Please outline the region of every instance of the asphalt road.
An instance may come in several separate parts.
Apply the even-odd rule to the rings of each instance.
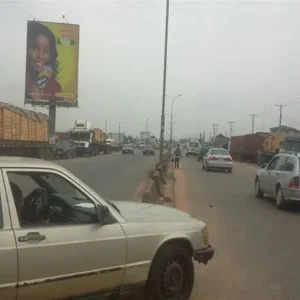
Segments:
[[[136,149],[134,155],[123,155],[115,152],[109,155],[101,155],[93,157],[84,157],[73,159],[66,159],[56,160],[55,162],[63,166],[73,173],[83,181],[95,190],[98,194],[111,200],[132,200],[135,195],[138,188],[142,181],[147,178],[148,170],[153,167],[158,160],[158,153],[154,156],[143,156],[140,150]]]
[[[274,202],[270,199],[259,200],[254,197],[254,178],[257,168],[247,164],[235,163],[233,173],[209,172],[202,170],[201,164],[192,158],[184,158],[181,163],[187,178],[188,193],[190,210],[194,216],[205,221],[209,225],[211,243],[216,249],[215,259],[206,266],[195,264],[196,280],[192,300],[209,300],[224,299],[232,300],[236,299],[243,300],[275,299],[281,300],[300,299],[300,287],[299,283],[300,265],[300,241],[299,237],[300,221],[300,205],[291,205],[287,211],[281,211],[276,208]]]

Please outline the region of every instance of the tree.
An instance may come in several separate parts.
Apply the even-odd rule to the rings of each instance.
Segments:
[[[130,135],[129,135],[125,137],[126,142],[131,143],[133,142],[133,137]]]

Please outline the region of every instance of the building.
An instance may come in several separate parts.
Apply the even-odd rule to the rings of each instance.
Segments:
[[[278,126],[270,128],[271,135],[283,135],[287,137],[293,137],[300,138],[300,130],[288,126],[282,125],[283,126]]]

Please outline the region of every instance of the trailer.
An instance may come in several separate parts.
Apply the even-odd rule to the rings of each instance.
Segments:
[[[49,143],[48,128],[48,121],[49,117],[47,115],[17,107],[8,103],[0,102],[0,156],[16,156],[38,158],[49,160],[54,158],[53,145]]]
[[[92,128],[91,121],[85,121],[75,120],[72,127],[69,131],[69,139],[73,141],[77,145],[76,152],[76,156],[86,156],[84,155],[93,156],[98,155],[101,151],[105,154],[111,153],[111,149],[110,145],[106,143],[104,133],[101,129],[97,128]]]

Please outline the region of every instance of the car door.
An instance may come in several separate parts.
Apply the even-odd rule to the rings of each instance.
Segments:
[[[85,216],[95,212],[94,211],[97,200],[72,178],[59,171],[42,169],[7,169],[3,171],[4,181],[8,191],[8,199],[14,232],[16,237],[19,262],[19,283],[18,300],[28,300],[59,299],[77,295],[98,292],[112,292],[121,285],[125,270],[126,260],[126,239],[122,228],[115,218],[110,224],[102,225],[98,222],[86,222]],[[72,208],[72,221],[67,223],[57,222],[52,222],[45,224],[23,226],[19,219],[14,199],[10,189],[10,183],[18,176],[26,176],[38,178],[42,176],[48,187],[54,186],[57,193],[51,193],[52,215],[50,219],[55,215],[63,215],[64,210],[70,212],[70,209],[66,210],[58,204],[53,203],[52,197],[79,200]],[[20,179],[19,186],[25,181]]]
[[[0,173],[0,299],[7,300],[15,300],[17,296],[18,269],[17,260],[17,252],[14,234],[11,225],[11,221],[9,217],[9,212],[3,180],[1,172]]]
[[[275,196],[276,186],[279,176],[279,174],[278,170],[281,164],[284,159],[284,156],[279,156],[281,155],[274,157],[270,163],[268,165],[265,173],[264,188],[265,192],[271,196],[272,197],[274,197]]]

